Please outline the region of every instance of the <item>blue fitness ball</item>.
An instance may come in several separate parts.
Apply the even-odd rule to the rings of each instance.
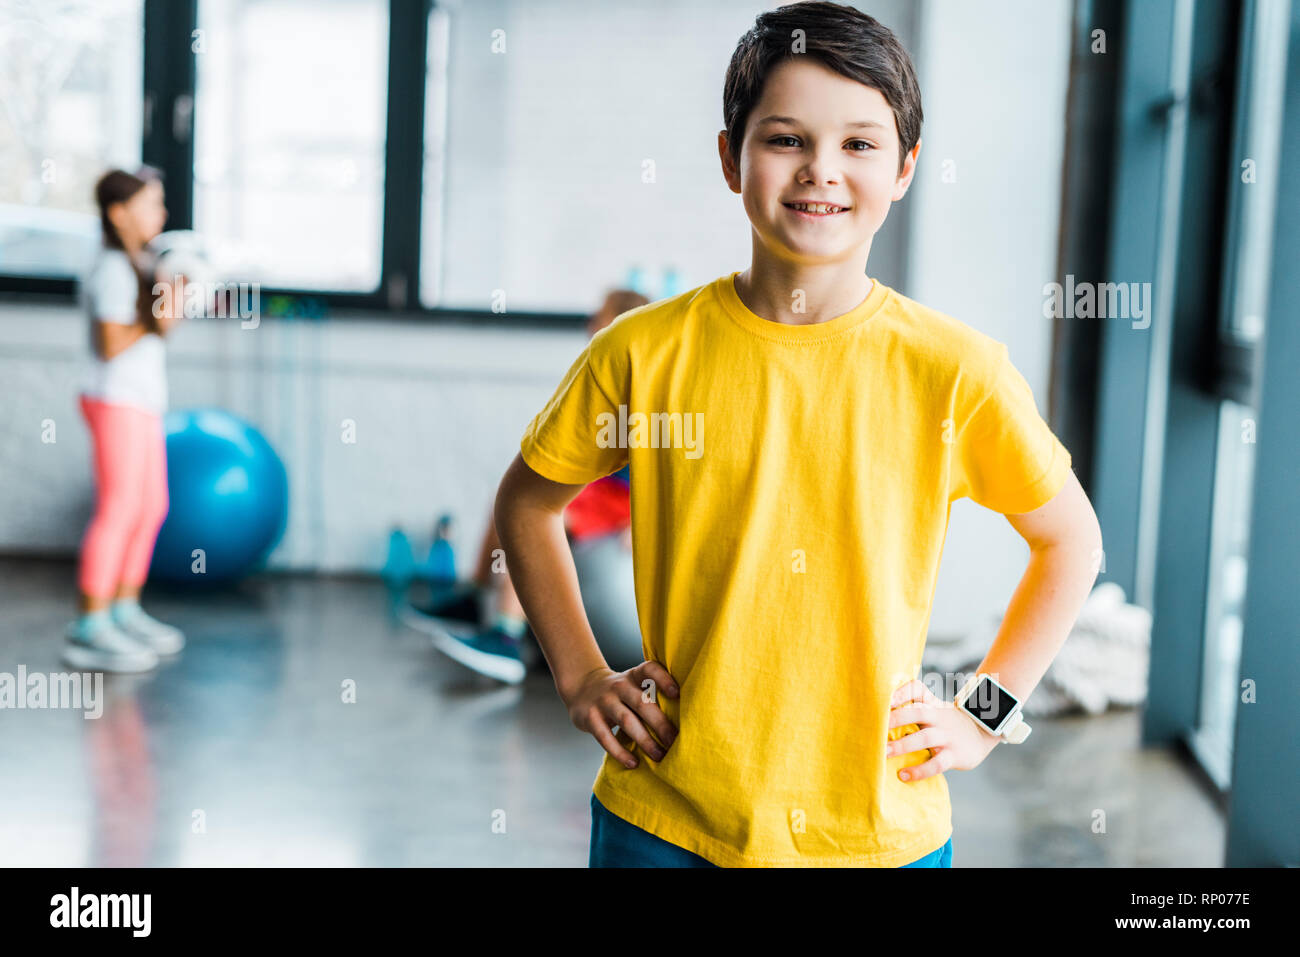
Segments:
[[[150,579],[201,586],[236,580],[262,563],[284,534],[288,513],[288,482],[285,467],[269,443],[250,423],[219,409],[172,411],[165,416],[169,510],[156,542],[150,573]]]

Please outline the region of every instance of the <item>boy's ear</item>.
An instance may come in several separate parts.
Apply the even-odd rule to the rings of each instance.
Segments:
[[[892,197],[892,201],[897,201],[903,198],[907,191],[913,178],[922,143],[920,138],[910,152],[906,156],[902,170],[898,177]]]
[[[726,131],[722,130],[718,135],[718,148],[725,180],[730,189],[735,193],[741,193],[740,175],[737,167],[733,161],[729,150]]]

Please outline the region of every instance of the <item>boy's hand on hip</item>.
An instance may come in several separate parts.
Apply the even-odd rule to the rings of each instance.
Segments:
[[[971,717],[957,709],[954,704],[938,698],[922,681],[914,679],[897,689],[892,696],[888,730],[910,724],[920,725],[919,730],[892,741],[886,741],[886,756],[892,756],[927,749],[933,751],[933,757],[922,763],[904,768],[898,773],[901,780],[912,782],[952,769],[969,770],[979,765],[1002,740],[978,728]]]
[[[648,661],[624,672],[616,672],[606,667],[596,669],[586,675],[565,702],[570,718],[577,728],[593,735],[609,754],[629,768],[637,767],[637,760],[618,739],[626,735],[655,761],[661,761],[677,736],[677,730],[658,706],[654,690],[662,689],[666,695],[676,698],[679,693],[678,685],[659,662]],[[617,737],[611,729],[616,726],[620,729]],[[652,738],[647,726],[655,733]]]

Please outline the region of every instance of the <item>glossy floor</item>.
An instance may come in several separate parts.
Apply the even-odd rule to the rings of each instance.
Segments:
[[[147,676],[107,679],[104,715],[91,721],[73,710],[0,710],[0,865],[586,866],[590,822],[590,789],[603,751],[571,725],[547,677],[536,673],[520,688],[503,688],[436,654],[423,636],[397,623],[386,587],[370,581],[268,577],[219,595],[145,594],[146,609],[186,630],[190,643],[183,654]],[[977,771],[947,773],[954,806],[954,866],[1216,866],[1222,864],[1223,826],[1220,813],[1180,761],[1165,751],[1137,748],[1139,715],[1132,711],[1038,722],[1026,747],[1001,747]],[[59,672],[60,631],[72,615],[72,564],[3,558],[0,562],[0,672]],[[1091,829],[1098,810],[1105,812],[1106,834]]]

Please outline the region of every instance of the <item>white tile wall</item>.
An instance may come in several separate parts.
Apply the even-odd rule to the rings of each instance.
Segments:
[[[473,561],[497,484],[530,417],[542,406],[586,340],[583,332],[465,328],[392,320],[335,318],[321,324],[266,320],[256,329],[243,330],[236,321],[194,320],[182,324],[169,340],[169,381],[172,408],[218,406],[253,422],[277,449],[290,476],[290,522],[270,566],[333,572],[378,570],[384,562],[390,525],[402,524],[420,548],[426,548],[435,517],[445,511],[457,516],[461,563]],[[90,440],[75,400],[88,357],[83,316],[73,308],[0,304],[0,478],[6,493],[0,501],[0,550],[58,555],[75,552],[92,506]],[[356,444],[342,442],[342,420],[356,421]],[[42,420],[55,420],[55,443],[41,443]]]

